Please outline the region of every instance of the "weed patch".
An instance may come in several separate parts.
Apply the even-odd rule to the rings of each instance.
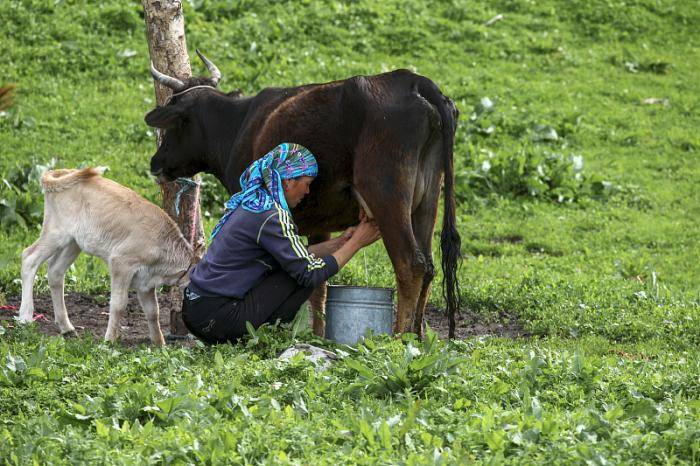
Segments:
[[[17,163],[6,172],[1,181],[0,188],[0,227],[7,229],[16,226],[26,229],[34,227],[40,224],[43,217],[43,199],[40,181],[41,176],[46,170],[53,169],[56,164],[56,159],[51,159],[48,163],[42,164],[34,160]]]
[[[136,344],[111,346],[87,337],[69,340],[42,334],[33,326],[16,326],[9,314],[0,323],[0,463],[153,464],[157,463],[404,464],[695,464],[699,463],[700,256],[697,220],[700,216],[698,113],[698,9],[691,1],[503,1],[342,2],[184,1],[187,43],[204,51],[223,71],[222,90],[253,95],[267,87],[293,86],[407,68],[433,79],[460,110],[454,153],[464,263],[458,274],[466,310],[460,321],[463,341],[372,338],[353,350],[314,338],[301,326],[265,326],[237,345],[152,348]],[[41,219],[40,166],[77,167],[82,164],[110,166],[110,177],[156,202],[158,189],[147,173],[155,139],[142,117],[155,106],[140,2],[0,1],[0,35],[3,39],[0,128],[0,296],[13,301],[19,294],[20,251],[37,239]],[[358,254],[332,281],[336,283],[395,287],[395,272],[380,241]],[[67,273],[68,306],[90,294],[103,297],[89,304],[104,319],[110,280],[102,262],[81,256]],[[305,359],[277,360],[278,352],[299,341],[346,353],[323,373]],[[205,231],[210,232],[228,195],[208,174],[201,189]],[[437,275],[428,299],[432,308],[442,308],[438,219],[433,254]],[[47,278],[37,276],[38,305],[49,309]],[[471,325],[504,330],[470,337]],[[127,313],[124,324],[143,319],[140,311]],[[193,73],[205,72],[194,56]]]

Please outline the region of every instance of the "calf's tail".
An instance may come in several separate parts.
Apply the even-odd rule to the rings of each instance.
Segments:
[[[64,169],[50,170],[44,173],[41,178],[41,186],[45,193],[50,193],[64,191],[83,181],[97,176],[101,176],[105,171],[106,167],[90,167],[82,169]]]

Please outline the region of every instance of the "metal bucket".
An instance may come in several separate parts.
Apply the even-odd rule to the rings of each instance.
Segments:
[[[392,334],[393,316],[393,289],[385,288],[338,285],[330,285],[328,288],[326,304],[326,323],[325,334],[326,338],[343,344],[354,345],[364,336],[369,328],[376,334]]]

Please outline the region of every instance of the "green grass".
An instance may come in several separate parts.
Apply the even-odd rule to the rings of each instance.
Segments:
[[[528,340],[476,339],[441,346],[443,357],[466,357],[453,371],[409,372],[416,385],[377,396],[378,380],[362,376],[362,366],[391,380],[390,361],[401,370],[409,342],[376,339],[373,348],[350,354],[325,375],[317,375],[306,362],[279,363],[270,357],[292,339],[288,331],[274,330],[250,347],[127,349],[82,340],[72,341],[42,337],[32,330],[6,331],[0,338],[0,418],[1,460],[9,463],[46,462],[217,462],[414,464],[479,462],[592,464],[697,463],[700,459],[700,367],[700,228],[699,158],[700,88],[696,75],[700,65],[697,3],[686,1],[508,1],[264,2],[185,1],[188,48],[200,48],[223,71],[222,89],[254,93],[265,87],[320,82],[405,67],[432,78],[461,110],[455,153],[464,262],[459,273],[463,300],[472,312],[494,319],[502,310],[516,316],[534,337]],[[14,106],[0,115],[0,186],[0,296],[19,293],[19,253],[39,236],[41,197],[31,167],[55,162],[55,166],[108,165],[109,176],[157,202],[158,190],[147,171],[156,140],[142,118],[155,105],[139,2],[86,2],[8,1],[0,3],[1,83],[17,83]],[[377,244],[360,253],[333,281],[393,287],[393,274],[383,246]],[[103,264],[83,256],[68,273],[67,289],[106,295],[109,283]],[[209,177],[203,193],[208,232],[217,220],[225,194]],[[500,12],[505,18],[488,28],[482,24]],[[433,286],[432,303],[441,306],[440,286]],[[46,291],[45,277],[38,277],[38,291]],[[204,69],[193,57],[195,74]]]
[[[4,459],[10,463],[32,460],[43,462],[176,463],[371,464],[418,464],[480,462],[541,463],[548,460],[562,463],[621,464],[698,462],[698,445],[698,359],[688,352],[670,352],[646,345],[642,347],[616,345],[603,338],[529,340],[481,339],[443,344],[425,351],[419,344],[387,339],[369,341],[321,375],[305,360],[275,361],[270,347],[281,348],[291,343],[286,332],[263,332],[259,345],[129,350],[87,340],[46,339],[31,331],[13,332],[0,346],[7,355],[7,368],[2,368],[0,408],[5,415],[0,424]],[[429,357],[462,358],[456,369],[448,373],[415,370],[404,389],[380,390],[399,379],[393,375],[407,369],[403,354],[418,350],[424,352],[412,361],[423,361]]]

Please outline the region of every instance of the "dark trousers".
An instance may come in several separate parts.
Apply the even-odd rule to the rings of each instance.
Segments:
[[[183,321],[192,334],[207,343],[215,343],[234,342],[247,333],[246,322],[250,322],[256,329],[264,323],[273,323],[279,319],[283,322],[291,322],[303,303],[310,297],[314,288],[301,286],[286,272],[279,270],[266,277],[262,282],[247,293],[242,299],[225,297],[205,297],[189,298],[186,289],[182,311]]]

